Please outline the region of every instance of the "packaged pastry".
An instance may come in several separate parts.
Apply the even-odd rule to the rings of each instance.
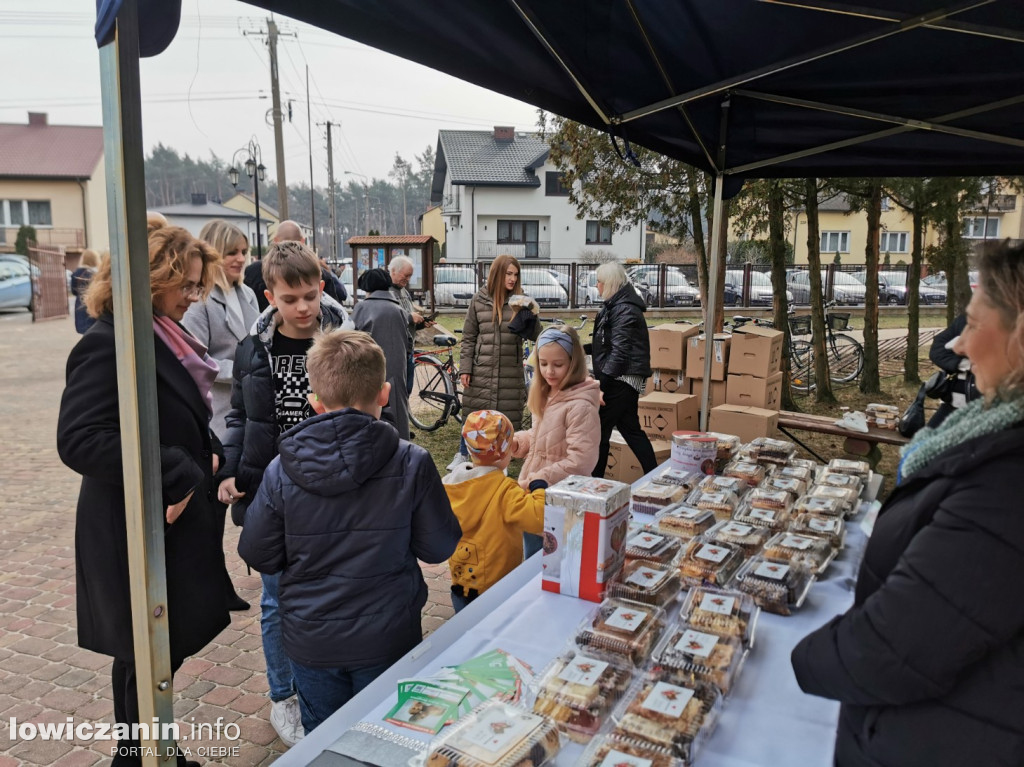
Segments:
[[[791,519],[790,511],[786,508],[768,508],[753,506],[748,502],[744,502],[737,511],[734,517],[735,521],[767,529],[776,532],[787,529]]]
[[[630,737],[626,738],[611,733],[593,741],[580,760],[576,764],[580,767],[688,767],[689,763],[673,756],[670,749]]]
[[[696,586],[703,585],[726,585],[744,559],[742,551],[739,547],[730,544],[707,541],[706,534],[690,540],[678,561],[679,571],[685,583]]]
[[[677,431],[672,434],[671,462],[680,468],[712,476],[716,471],[717,457],[717,438],[703,432],[689,431]]]
[[[689,500],[690,504],[699,509],[704,509],[712,511],[718,520],[731,518],[737,507],[738,501],[735,495],[726,491],[695,491]]]
[[[792,442],[765,437],[758,437],[748,443],[747,450],[756,461],[781,465],[786,465],[794,457],[796,450],[796,445]]]
[[[874,403],[870,403],[865,408],[865,414],[868,425],[873,425],[877,427],[892,430],[896,429],[901,416],[901,412],[897,406],[893,405]]]
[[[831,516],[804,512],[796,515],[790,526],[790,531],[799,534],[808,534],[826,538],[834,549],[839,550],[845,545],[845,524],[841,516]]]
[[[789,494],[792,502],[807,492],[808,482],[802,479],[784,475],[780,473],[769,477],[760,485],[760,488],[767,490],[783,491]]]
[[[717,442],[717,459],[721,462],[727,462],[733,459],[740,449],[741,441],[738,436],[714,432],[706,432],[707,436],[714,437]]]
[[[671,565],[665,565],[653,562],[639,560],[630,563],[623,568],[618,579],[609,584],[608,596],[636,601],[652,605],[663,606],[676,598],[680,592],[681,584],[677,568]]]
[[[794,499],[787,491],[770,489],[763,487],[759,487],[752,490],[745,498],[745,503],[753,508],[789,511],[792,507]]]
[[[687,540],[701,534],[712,527],[717,522],[713,511],[706,509],[701,509],[687,505],[676,505],[658,514],[656,518],[657,529],[661,533]]]
[[[831,460],[828,465],[828,471],[836,473],[855,475],[865,481],[869,478],[871,471],[870,465],[867,461],[838,458]]]
[[[698,484],[697,489],[703,491],[710,491],[714,492],[721,491],[731,493],[739,498],[743,496],[748,490],[748,486],[745,480],[737,477],[717,476],[706,476]]]
[[[599,652],[610,652],[629,659],[637,665],[646,660],[660,636],[665,624],[664,611],[657,607],[622,599],[610,598],[602,602],[592,615],[582,623],[575,637],[575,643],[586,652],[590,648]]]
[[[648,481],[632,491],[632,508],[634,513],[654,514],[668,506],[683,500],[688,492],[681,486],[670,484],[658,484],[653,481]]]
[[[558,726],[550,719],[500,701],[490,700],[481,704],[451,727],[448,731],[431,744],[425,763],[426,767],[535,767],[548,764],[559,752],[561,745]]]
[[[815,471],[813,467],[789,465],[778,468],[777,475],[781,477],[792,478],[804,481],[809,486],[813,481],[815,477]]]
[[[656,677],[634,686],[633,691],[617,707],[612,717],[615,724],[614,735],[646,742],[669,749],[672,754],[692,764],[696,753],[713,730],[720,705],[720,694],[714,686],[705,683],[677,684]]]
[[[768,559],[762,556],[757,556],[747,561],[740,570],[735,579],[734,588],[751,595],[757,605],[766,611],[781,615],[789,615],[801,606],[815,577],[808,570],[785,562]]]
[[[859,493],[855,488],[843,487],[839,487],[827,484],[820,484],[812,487],[808,495],[812,497],[824,497],[837,499],[842,503],[844,515],[848,517],[852,516],[856,513],[858,506]]]
[[[817,485],[823,485],[841,488],[848,488],[854,490],[859,497],[863,486],[861,478],[855,475],[834,472],[829,469],[827,469],[819,475],[816,482]]]
[[[608,656],[589,655],[574,648],[566,651],[549,664],[539,677],[533,711],[554,720],[574,742],[587,742],[603,724],[616,702],[625,694],[633,678],[633,666],[624,659]]]
[[[666,466],[660,473],[653,477],[651,481],[660,485],[674,485],[683,488],[686,493],[691,492],[704,475],[683,469],[670,466]]]
[[[811,480],[813,481],[814,476],[816,475],[821,465],[814,460],[801,458],[792,458],[787,464],[788,467],[807,468],[811,473]]]
[[[771,534],[768,529],[747,524],[733,520],[724,520],[715,524],[704,536],[710,541],[725,543],[737,546],[742,550],[745,556],[752,556],[758,553]]]
[[[808,513],[825,516],[837,517],[841,518],[844,514],[847,505],[845,500],[840,498],[817,495],[806,495],[797,500],[793,510],[798,513]]]
[[[627,565],[632,561],[638,560],[662,563],[669,563],[676,557],[681,549],[681,544],[678,538],[674,536],[659,534],[656,529],[651,526],[644,526],[632,534],[626,541],[625,556]]]
[[[757,463],[745,461],[733,461],[726,466],[723,470],[723,476],[728,477],[733,477],[744,480],[748,487],[752,488],[757,486],[765,479],[766,471],[764,467]]]
[[[730,690],[742,664],[745,651],[739,638],[721,636],[701,630],[683,622],[665,635],[652,656],[650,675],[678,684],[691,684],[695,682],[703,682],[715,685],[725,697]]]
[[[764,558],[786,562],[798,567],[804,568],[816,575],[820,575],[836,556],[837,551],[826,537],[800,534],[788,531],[776,534],[765,543],[763,554]]]
[[[747,648],[753,644],[758,610],[751,596],[738,591],[703,587],[696,587],[688,592],[680,613],[680,623],[686,623],[701,631],[727,637],[738,638]]]

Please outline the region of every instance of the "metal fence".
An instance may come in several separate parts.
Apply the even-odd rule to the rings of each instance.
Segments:
[[[32,291],[33,295],[32,304],[33,321],[68,317],[69,311],[67,272],[65,268],[63,247],[34,243],[29,246],[29,257]]]

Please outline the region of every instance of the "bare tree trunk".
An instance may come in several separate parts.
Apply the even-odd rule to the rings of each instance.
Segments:
[[[910,272],[908,276],[908,310],[907,351],[904,366],[904,382],[908,384],[920,384],[919,365],[919,291],[922,257],[924,226],[924,217],[921,209],[923,197],[923,180],[917,179],[914,183],[914,204],[912,216],[912,250]]]
[[[881,193],[881,179],[875,179],[870,182],[867,210],[867,243],[865,251],[866,263],[866,282],[864,342],[864,366],[860,382],[860,392],[867,394],[880,393],[879,355],[878,344],[878,274],[880,239]]]
[[[773,180],[769,182],[768,209],[769,250],[774,299],[774,310],[773,319],[775,327],[783,332],[782,365],[783,369],[781,404],[783,410],[797,410],[790,383],[790,352],[791,336],[788,318],[788,301],[786,293],[786,246],[785,235],[783,181]]]
[[[826,350],[820,251],[820,238],[817,193],[817,178],[807,178],[805,184],[805,204],[808,221],[808,231],[807,235],[813,356],[814,357],[815,395],[815,402],[833,404],[837,402],[831,387]]]
[[[953,280],[947,280],[947,290],[952,292],[953,298],[953,315],[954,319],[965,312],[972,295],[968,266],[969,245],[963,239],[958,222],[950,222],[949,236],[948,240],[953,258]]]
[[[703,226],[703,214],[700,201],[698,171],[694,168],[688,166],[686,171],[688,192],[687,208],[691,219],[691,229],[693,241],[697,251],[698,283],[703,307],[707,307],[708,295],[708,263]]]
[[[722,199],[721,222],[712,222],[712,226],[718,226],[720,234],[719,241],[718,266],[718,272],[713,284],[719,296],[716,306],[716,311],[713,324],[714,333],[721,333],[724,327],[724,284],[727,256],[727,244],[731,204],[731,200]]]

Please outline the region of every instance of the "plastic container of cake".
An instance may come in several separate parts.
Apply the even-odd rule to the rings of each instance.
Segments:
[[[612,653],[628,659],[637,665],[643,663],[650,655],[665,626],[665,612],[659,607],[617,598],[608,598],[601,603],[589,617],[582,622],[575,636],[575,644],[585,652]]]
[[[747,561],[740,569],[736,576],[733,587],[752,596],[756,604],[765,611],[781,615],[789,615],[801,607],[815,578],[808,570],[782,561],[768,559],[763,556],[757,556]]]
[[[765,528],[739,522],[735,520],[724,520],[717,523],[705,534],[705,538],[712,542],[725,543],[739,547],[747,558],[760,552],[763,545],[771,536],[771,531]]]
[[[707,436],[716,438],[717,444],[717,459],[723,465],[734,458],[738,452],[742,443],[741,439],[735,435],[726,434],[715,432],[706,432]]]
[[[843,514],[848,518],[854,516],[857,512],[859,501],[859,496],[858,492],[855,488],[847,487],[838,487],[827,484],[817,484],[811,488],[808,495],[812,497],[822,497],[831,498],[839,500],[843,507]]]
[[[733,589],[722,589],[707,587],[695,587],[688,592],[680,612],[680,623],[686,623],[698,630],[720,636],[739,639],[745,647],[751,647],[754,641],[759,609],[750,595]]]
[[[533,712],[551,718],[575,742],[586,743],[595,735],[609,717],[612,709],[627,691],[632,683],[635,671],[631,663],[622,657],[608,654],[585,653],[574,647],[566,650],[545,667],[538,677],[533,690],[534,694]]]
[[[579,761],[575,763],[577,767],[691,767],[689,763],[672,755],[671,749],[632,738],[620,737],[610,732],[593,740]]]
[[[676,537],[684,540],[688,540],[705,532],[713,526],[717,521],[713,511],[706,509],[701,509],[685,504],[679,504],[660,512],[656,517],[655,524],[659,533]]]
[[[763,556],[768,559],[787,562],[797,567],[805,568],[815,575],[821,575],[839,552],[825,536],[808,535],[785,531],[775,535],[764,544]]]
[[[678,561],[678,569],[685,584],[692,586],[708,585],[723,586],[727,584],[743,561],[744,555],[740,547],[730,544],[708,541],[706,534],[691,540],[684,549]]]
[[[716,470],[718,450],[716,437],[709,435],[704,432],[690,431],[676,431],[672,433],[671,460],[673,464],[681,468],[707,475],[714,475]]]
[[[693,764],[697,755],[714,729],[721,706],[721,694],[714,685],[698,682],[678,684],[654,676],[637,681],[612,713],[614,737],[648,743],[666,749],[674,756],[683,760],[688,765]]]
[[[639,560],[664,564],[672,562],[681,550],[681,543],[676,536],[659,533],[655,526],[647,525],[635,531],[627,538],[625,546],[625,557],[626,563]]]
[[[864,483],[862,479],[856,475],[840,473],[827,469],[818,476],[815,484],[819,486],[829,486],[833,487],[853,489],[859,497],[863,488]]]
[[[762,486],[752,490],[744,497],[744,503],[753,508],[760,509],[778,510],[787,512],[791,511],[795,497],[785,490],[770,489]]]
[[[711,510],[717,519],[721,520],[731,518],[739,504],[737,497],[728,491],[716,490],[698,490],[693,492],[688,500],[688,504],[700,509]]]
[[[656,476],[652,477],[651,481],[659,485],[671,485],[682,487],[686,493],[691,492],[705,475],[700,474],[687,470],[666,465]]]
[[[638,560],[629,563],[621,570],[616,579],[609,583],[607,593],[608,597],[626,599],[661,607],[674,600],[680,594],[681,582],[676,566]]]
[[[745,655],[745,650],[739,638],[722,636],[701,630],[687,623],[681,623],[666,633],[652,655],[649,674],[677,684],[700,682],[712,684],[725,696],[729,693],[742,665]]]
[[[717,492],[729,492],[740,498],[747,492],[749,488],[745,480],[737,477],[715,476],[705,476],[698,484],[695,490]]]
[[[806,535],[813,535],[826,538],[832,547],[838,551],[844,547],[846,533],[845,524],[841,516],[831,516],[804,512],[796,515],[790,525],[790,531],[797,534]]]
[[[795,456],[796,446],[793,442],[765,437],[757,437],[746,446],[746,450],[758,463],[769,463],[784,466]]]
[[[791,464],[778,468],[777,476],[802,480],[808,485],[812,484],[816,475],[815,467],[801,466]]]
[[[871,469],[870,465],[867,461],[839,458],[831,460],[827,467],[828,471],[836,473],[847,474],[859,477],[863,482],[867,482],[871,474]]]
[[[726,465],[721,473],[725,477],[734,477],[743,480],[750,489],[757,486],[766,478],[766,469],[758,463],[750,461],[736,460]]]
[[[774,509],[755,507],[745,501],[733,516],[735,521],[767,529],[776,532],[787,529],[791,520],[791,512],[787,509]]]
[[[551,764],[561,747],[559,729],[553,720],[510,704],[491,699],[482,703],[456,723],[446,732],[431,743],[425,763],[428,767],[455,765],[467,767],[532,767]]]
[[[767,490],[782,491],[788,493],[793,501],[806,494],[809,484],[806,480],[795,477],[782,475],[781,472],[768,477],[760,485],[761,489]]]
[[[845,499],[841,498],[817,495],[806,495],[798,499],[794,507],[794,513],[809,513],[818,515],[842,518],[847,508],[847,503]]]
[[[632,508],[633,513],[643,513],[652,515],[671,505],[681,501],[687,496],[687,491],[681,486],[666,484],[658,484],[652,481],[648,481],[633,489],[631,496]]]

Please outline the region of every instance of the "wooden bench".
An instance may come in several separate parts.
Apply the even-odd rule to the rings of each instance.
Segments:
[[[835,424],[837,418],[787,411],[780,411],[778,425],[780,431],[824,463],[829,462],[794,435],[791,431],[804,431],[844,437],[844,451],[863,458],[869,462],[874,469],[881,457],[877,444],[885,444],[901,446],[910,441],[897,431],[870,426],[868,433],[855,432]]]

